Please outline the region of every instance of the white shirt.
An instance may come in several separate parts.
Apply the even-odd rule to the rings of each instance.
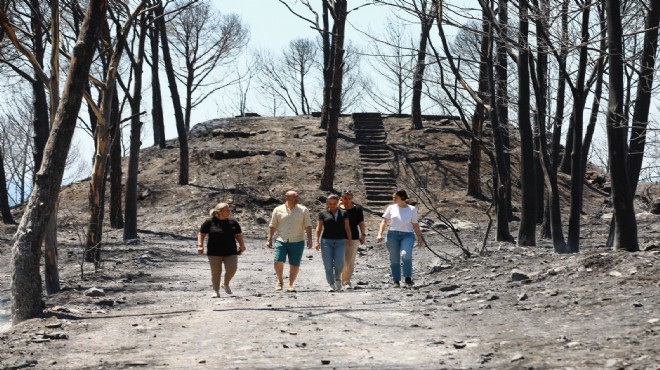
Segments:
[[[401,207],[397,204],[389,205],[382,216],[382,217],[390,221],[390,226],[388,230],[404,232],[414,232],[413,224],[418,224],[417,209],[409,204],[407,207]]]

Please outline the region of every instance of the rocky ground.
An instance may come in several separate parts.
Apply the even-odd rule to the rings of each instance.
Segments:
[[[604,249],[610,209],[595,173],[585,193],[581,253],[557,256],[545,240],[530,249],[493,241],[492,231],[484,247],[487,199],[466,199],[464,185],[465,162],[456,156],[443,161],[416,159],[416,169],[425,169],[428,192],[441,212],[459,226],[458,236],[470,254],[469,258],[444,237],[458,240],[446,230],[423,232],[430,248],[414,251],[415,286],[411,289],[390,289],[386,248],[374,240],[380,210],[367,209],[369,236],[358,257],[353,291],[326,293],[320,252],[306,252],[296,293],[275,292],[271,250],[264,248],[267,216],[286,189],[300,189],[303,202],[314,211],[321,208],[323,192],[317,190],[324,138],[313,119],[298,118],[287,121],[271,119],[208,123],[193,130],[191,145],[191,186],[176,186],[176,143],[166,150],[146,149],[142,155],[139,240],[122,242],[121,231],[105,228],[104,266],[96,272],[91,264],[80,265],[82,250],[80,242],[85,220],[87,183],[73,184],[62,191],[59,240],[62,292],[46,298],[45,315],[6,329],[0,335],[0,368],[81,369],[148,368],[304,368],[509,369],[660,369],[660,261],[658,216],[646,211],[657,194],[645,187],[638,200],[641,252],[629,253]],[[194,236],[208,209],[218,202],[228,200],[246,232],[248,251],[240,257],[239,271],[232,284],[233,294],[212,300],[207,258],[196,255]],[[386,120],[388,139],[395,148],[411,148],[412,157],[423,158],[424,151],[443,155],[459,150],[457,135],[448,134],[446,124],[427,121],[428,133],[408,131],[406,120]],[[336,188],[353,187],[359,203],[361,185],[356,144],[351,139],[350,120],[344,119],[339,143],[341,163]],[[12,227],[6,227],[0,239],[0,310],[8,305]],[[424,203],[421,195],[413,198],[426,218],[436,222],[433,206]],[[231,150],[270,151],[240,158],[220,158]],[[406,183],[405,169],[400,168],[400,183]],[[515,236],[517,222],[510,224]]]
[[[474,369],[478,368],[543,369],[658,369],[660,361],[659,268],[660,252],[652,250],[632,254],[587,247],[581,254],[557,257],[549,247],[521,248],[506,244],[491,243],[483,254],[466,260],[441,261],[427,250],[415,250],[415,286],[411,289],[393,289],[388,284],[389,269],[384,246],[368,242],[359,255],[354,281],[357,290],[326,293],[320,253],[308,250],[304,259],[296,293],[275,292],[271,251],[263,247],[263,240],[248,239],[248,252],[240,258],[240,269],[232,284],[233,294],[211,299],[210,274],[206,258],[195,254],[194,242],[146,237],[133,246],[119,243],[108,246],[104,267],[96,272],[89,265],[82,280],[76,264],[82,256],[77,246],[64,247],[63,292],[48,298],[45,316],[16,325],[1,335],[0,363],[2,368],[83,369],[148,368],[347,368]],[[437,247],[436,252],[454,253],[447,247]]]

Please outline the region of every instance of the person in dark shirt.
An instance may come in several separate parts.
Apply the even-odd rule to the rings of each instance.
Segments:
[[[345,210],[350,224],[352,238],[348,241],[345,252],[344,265],[341,278],[343,289],[352,289],[351,279],[354,271],[355,261],[356,256],[359,245],[364,245],[366,240],[366,228],[362,206],[353,203],[353,194],[351,190],[344,190],[341,195],[340,208]]]
[[[329,286],[328,292],[333,292],[342,288],[341,281],[341,274],[343,269],[345,248],[348,242],[351,238],[351,231],[348,218],[345,211],[339,208],[339,196],[332,194],[327,197],[326,204],[327,208],[318,214],[318,218],[316,232],[316,249],[321,250],[326,276],[326,280]]]
[[[211,217],[202,224],[198,236],[198,246],[197,250],[199,255],[203,255],[204,251],[204,241],[208,234],[207,250],[207,254],[211,269],[213,290],[214,290],[213,297],[217,299],[220,295],[219,290],[222,287],[227,294],[232,294],[229,284],[237,270],[238,260],[238,256],[246,250],[243,238],[241,227],[237,221],[229,218],[230,214],[230,209],[228,203],[218,203],[209,213]],[[223,262],[225,269],[224,282],[220,287],[220,279],[222,272],[222,268]]]

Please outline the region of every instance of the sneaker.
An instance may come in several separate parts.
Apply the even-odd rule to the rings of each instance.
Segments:
[[[351,282],[348,282],[343,285],[343,289],[348,290],[352,290],[353,288]]]
[[[296,292],[296,289],[292,286],[289,285],[287,288],[287,292]]]
[[[222,287],[226,293],[231,295],[232,293],[232,291],[228,285],[222,285]]]
[[[327,292],[335,292],[335,287],[331,285],[331,286],[328,287]]]
[[[276,291],[281,291],[282,289],[282,282],[280,282],[278,281],[275,288]]]
[[[405,282],[407,286],[413,286],[414,284],[414,283],[411,277],[405,277]]]
[[[342,285],[340,280],[336,280],[335,283],[335,290],[337,291],[341,291],[342,289]]]
[[[399,281],[394,281],[391,287],[394,288],[400,288],[400,284]]]
[[[219,291],[214,291],[211,296],[211,298],[219,298],[220,296],[220,295]]]

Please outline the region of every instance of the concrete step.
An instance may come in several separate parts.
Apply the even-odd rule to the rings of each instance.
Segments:
[[[390,194],[386,194],[382,195],[367,195],[366,198],[369,201],[375,201],[392,202],[392,195]]]
[[[389,159],[393,159],[393,155],[391,153],[387,152],[371,152],[369,153],[363,153],[359,156],[363,159],[384,159],[382,158]]]
[[[355,136],[358,140],[363,139],[385,139],[387,138],[387,134],[383,132],[374,132],[372,133],[356,133]]]
[[[361,162],[365,164],[363,165],[375,164],[379,164],[388,163],[392,161],[392,159],[390,158],[361,158]]]
[[[356,112],[352,114],[352,118],[354,119],[373,118],[377,118],[382,119],[382,116],[380,112]]]
[[[385,174],[393,176],[394,174],[393,170],[388,168],[384,169],[380,168],[364,167],[363,168],[363,173],[380,174]]]

